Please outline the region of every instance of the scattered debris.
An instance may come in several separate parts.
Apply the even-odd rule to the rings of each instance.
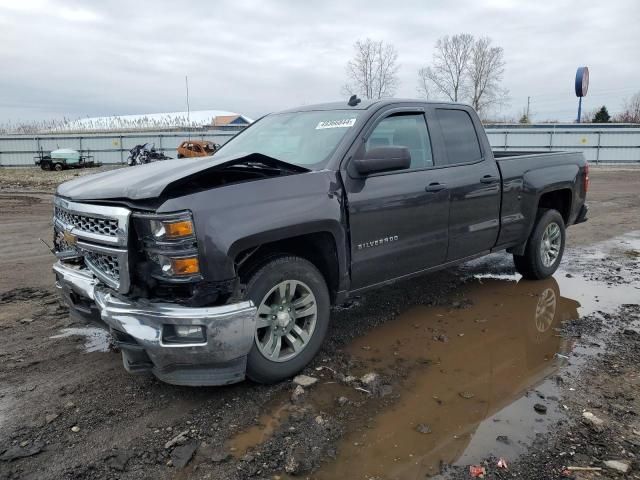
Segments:
[[[574,466],[570,466],[565,469],[570,472],[575,471],[602,471],[602,467],[588,467]]]
[[[363,387],[362,391],[367,391],[373,395],[380,395],[382,392],[382,380],[379,374],[374,372],[370,372],[362,376],[360,380],[364,388]]]
[[[503,458],[499,458],[499,459],[497,463],[497,467],[500,468],[508,470],[508,466],[506,460]]]
[[[617,460],[609,460],[604,462],[604,465],[608,468],[615,470],[621,473],[626,473],[630,470],[631,466],[630,466],[629,462]]]
[[[512,443],[507,435],[500,435],[496,437],[496,441],[497,441],[506,445],[508,445]]]
[[[76,425],[71,428],[71,430],[72,432],[77,433],[80,431],[80,427]]]
[[[192,440],[187,443],[183,445],[177,447],[172,451],[171,456],[171,460],[174,466],[180,469],[185,467],[189,462],[193,456],[199,445],[199,442],[195,440]]]
[[[416,426],[415,430],[420,433],[424,434],[428,434],[432,433],[432,430],[430,426],[426,424],[421,423]]]
[[[298,375],[293,379],[293,383],[297,385],[305,388],[310,387],[318,382],[317,378],[305,375]]]
[[[183,445],[188,439],[189,430],[185,430],[172,438],[172,439],[165,443],[164,448],[168,450],[177,445]]]
[[[474,397],[475,396],[473,393],[464,391],[466,392],[459,392],[459,396],[465,399],[470,399]]]
[[[469,472],[472,478],[484,478],[486,471],[485,467],[478,465],[471,465],[469,468]]]
[[[605,421],[595,415],[592,412],[586,411],[582,414],[583,421],[584,420],[589,424],[597,431],[603,430],[604,422]]]
[[[297,404],[303,402],[306,396],[306,393],[304,389],[301,385],[297,385],[292,393],[291,398],[291,402],[295,404]]]
[[[544,405],[539,403],[536,403],[533,408],[534,408],[535,411],[540,414],[545,414],[547,411],[547,406]]]
[[[348,398],[344,396],[341,396],[336,399],[337,404],[342,407],[343,406],[347,405],[349,403],[349,399]]]

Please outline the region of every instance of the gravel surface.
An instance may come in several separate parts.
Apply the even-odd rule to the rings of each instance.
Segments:
[[[90,334],[58,337],[67,329],[84,327],[70,318],[52,288],[51,256],[37,239],[50,236],[51,196],[56,173],[36,171],[39,180],[24,169],[0,169],[0,199],[6,207],[0,219],[0,434],[0,479],[146,479],[191,478],[231,479],[291,477],[336,478],[350,456],[372,466],[394,448],[384,440],[400,430],[399,442],[409,439],[417,445],[445,444],[445,451],[423,450],[424,468],[418,477],[388,467],[383,474],[363,476],[354,464],[352,478],[423,478],[427,475],[469,479],[469,465],[484,466],[488,478],[638,478],[640,433],[638,396],[639,360],[640,248],[637,235],[623,235],[640,229],[639,171],[594,171],[590,196],[591,220],[569,230],[570,246],[564,266],[552,286],[566,314],[543,339],[535,337],[525,345],[545,354],[540,367],[532,370],[530,357],[518,357],[524,348],[498,336],[500,343],[483,345],[495,333],[501,305],[536,304],[540,293],[527,293],[532,286],[515,282],[509,257],[500,255],[372,292],[334,310],[330,332],[324,348],[303,374],[317,379],[291,400],[296,386],[292,381],[264,387],[247,382],[222,388],[188,388],[166,385],[150,377],[128,375],[122,367],[120,355],[108,345],[89,352]],[[509,391],[494,405],[472,381],[483,373],[482,356],[489,352],[501,353],[504,364],[523,364],[525,377],[497,374],[500,363],[487,368],[497,370],[491,384]],[[402,410],[413,395],[439,375],[452,388],[450,397],[430,392],[418,405],[425,406],[415,424],[396,422],[419,409]],[[515,424],[514,433],[495,432],[495,425]],[[416,457],[398,456],[397,465],[414,465]],[[604,422],[598,426],[583,416],[585,409]],[[496,467],[504,451],[509,471]],[[602,471],[568,471],[567,467],[597,468]],[[534,412],[536,402],[547,407],[545,415]],[[625,475],[612,468],[629,465]],[[96,171],[62,172],[70,176]]]

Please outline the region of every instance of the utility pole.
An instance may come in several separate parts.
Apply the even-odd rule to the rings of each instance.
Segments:
[[[187,117],[188,129],[189,133],[188,136],[188,140],[190,140],[191,127],[190,122],[190,112],[189,95],[188,76],[185,75],[186,94],[187,112]]]
[[[190,110],[189,97],[189,93],[188,76],[185,76],[186,93],[186,97],[188,120],[189,125],[190,123]]]
[[[527,97],[527,101],[526,116],[528,121],[530,122],[530,96]]]

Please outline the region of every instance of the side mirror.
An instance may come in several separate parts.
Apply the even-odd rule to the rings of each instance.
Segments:
[[[407,169],[411,166],[411,156],[408,148],[397,146],[389,146],[387,147],[381,147],[373,148],[366,152],[363,158],[353,160],[354,166],[357,172],[362,175],[366,175],[374,173]]]

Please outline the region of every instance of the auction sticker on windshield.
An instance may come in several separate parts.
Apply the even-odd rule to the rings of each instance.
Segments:
[[[355,124],[356,120],[354,117],[349,119],[334,120],[328,121],[323,121],[319,122],[315,129],[341,128],[347,128],[351,127]]]

